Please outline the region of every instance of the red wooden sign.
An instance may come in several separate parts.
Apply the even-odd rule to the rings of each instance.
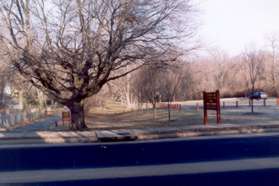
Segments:
[[[67,112],[63,111],[62,114],[62,121],[63,125],[66,123],[70,123],[71,121],[71,117],[70,112]]]
[[[204,124],[207,124],[208,122],[208,110],[216,110],[216,116],[217,124],[221,123],[221,119],[220,102],[220,94],[218,89],[216,92],[203,92],[203,96],[204,114]]]

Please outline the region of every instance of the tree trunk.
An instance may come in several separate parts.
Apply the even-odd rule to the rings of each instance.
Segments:
[[[170,103],[172,102],[168,101],[168,121],[171,121],[171,112]]]
[[[253,97],[251,100],[251,112],[254,113],[254,106]]]
[[[156,120],[156,111],[157,113],[156,103],[152,103],[153,109],[153,120]]]
[[[85,123],[84,106],[82,102],[74,102],[68,106],[70,110],[71,116],[71,129],[76,130],[82,130],[87,128],[86,124]]]
[[[254,83],[252,86],[252,92],[251,105],[251,112],[254,113],[254,100],[253,99],[255,98],[253,98],[255,90]]]

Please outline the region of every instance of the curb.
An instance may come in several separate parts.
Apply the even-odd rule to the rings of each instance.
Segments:
[[[233,126],[221,128],[198,128],[179,130],[175,130],[151,132],[141,131],[136,132],[136,134],[139,140],[163,139],[170,138],[185,138],[189,137],[210,136],[219,136],[228,135],[249,134],[255,134],[264,133],[279,132],[279,125],[257,125],[255,126],[251,125],[249,126]]]
[[[279,132],[279,125],[251,125],[247,126],[233,126],[211,127],[204,127],[183,129],[179,129],[171,128],[146,130],[141,129],[125,130],[133,136],[136,136],[137,140],[143,141],[144,140],[151,140],[173,138],[186,138],[190,137],[213,136],[235,135],[242,134],[255,134],[264,133]],[[6,134],[3,132],[0,133],[0,145],[9,144],[52,144],[75,143],[87,143],[106,142],[110,142],[110,140],[102,140],[98,139],[98,131],[65,132],[53,132],[43,131],[41,132],[19,133],[8,133]],[[119,139],[112,135],[113,141],[122,141],[123,136],[120,136]],[[105,131],[110,131],[115,133],[119,133],[123,132],[123,129],[119,130],[103,130]]]

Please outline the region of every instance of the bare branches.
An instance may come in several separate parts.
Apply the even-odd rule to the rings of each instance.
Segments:
[[[109,0],[61,0],[57,1],[47,0],[11,0],[1,2],[1,18],[6,22],[2,26],[3,30],[9,30],[9,34],[2,32],[1,37],[7,46],[7,50],[12,63],[23,77],[29,80],[33,85],[63,104],[68,105],[73,102],[80,102],[87,97],[96,94],[107,82],[124,76],[138,69],[144,65],[163,55],[173,47],[170,41],[180,36],[179,32],[172,27],[175,23],[176,16],[183,8],[185,16],[191,13],[190,0],[167,0],[163,1],[155,0],[144,1],[130,0],[119,1]],[[171,56],[166,61],[171,61]],[[127,70],[126,66],[132,66]]]
[[[259,51],[250,51],[245,53],[244,52],[243,58],[247,67],[248,71],[249,79],[251,84],[251,88],[253,92],[254,91],[255,85],[257,81],[258,81],[262,74],[263,70],[264,54]]]

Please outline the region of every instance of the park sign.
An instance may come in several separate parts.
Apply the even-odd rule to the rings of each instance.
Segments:
[[[220,93],[218,89],[217,91],[213,92],[203,92],[203,99],[204,117],[204,121],[203,119],[205,126],[208,122],[208,110],[215,110],[216,112],[216,120],[218,125],[221,121],[220,101]]]
[[[62,124],[64,125],[66,123],[71,123],[71,116],[70,112],[66,111],[63,111],[62,114]]]

